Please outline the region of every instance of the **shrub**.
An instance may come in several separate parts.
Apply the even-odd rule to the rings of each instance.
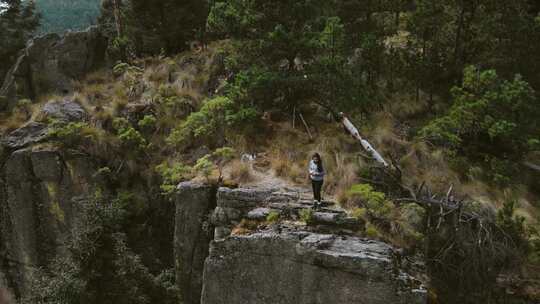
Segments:
[[[210,159],[211,155],[206,155],[198,160],[193,168],[193,171],[203,176],[208,181],[206,182],[210,182],[210,177],[212,173],[216,168],[216,167],[212,162]]]
[[[371,223],[369,222],[367,222],[365,228],[365,234],[370,238],[379,238],[381,235],[377,227]]]
[[[54,140],[58,141],[63,145],[67,147],[75,147],[79,146],[85,142],[85,140],[94,141],[101,135],[100,131],[90,126],[85,122],[70,122],[68,123],[61,121],[56,120],[51,122],[50,121],[48,135]]]
[[[313,210],[308,208],[303,208],[305,209],[300,210],[299,214],[300,218],[300,220],[307,224],[308,225],[312,224],[313,220],[314,211]]]
[[[155,168],[162,178],[162,183],[160,187],[164,195],[169,195],[175,191],[177,184],[184,180],[187,180],[190,175],[191,168],[181,163],[177,162],[172,164],[164,163],[160,164]]]
[[[138,125],[141,129],[150,130],[154,129],[156,125],[157,120],[155,116],[153,115],[146,115],[142,118],[144,119],[139,120]]]
[[[219,173],[219,179],[221,180],[223,176],[223,172],[224,166],[228,163],[234,158],[235,154],[235,150],[229,147],[221,147],[223,148],[216,149],[212,154],[212,158],[214,161],[218,169]]]
[[[360,204],[365,207],[367,211],[371,216],[379,218],[388,218],[392,212],[395,208],[394,204],[386,199],[385,193],[375,191],[371,185],[367,184],[356,184],[351,187],[347,193],[347,194],[352,200],[358,199]]]
[[[238,107],[230,98],[219,96],[205,102],[202,108],[197,112],[192,113],[185,121],[176,127],[167,139],[167,143],[177,146],[184,147],[192,143],[193,140],[201,140],[211,146],[227,137],[227,131],[234,132],[235,135],[240,132],[240,128],[234,128],[234,126],[239,126],[244,123],[255,118],[257,113],[251,110],[253,109]]]
[[[278,222],[280,218],[280,213],[276,211],[272,211],[267,215],[266,220],[267,222],[272,223]]]
[[[117,118],[113,120],[113,128],[117,131],[117,135],[125,149],[129,151],[140,152],[144,151],[148,146],[146,139],[141,135],[139,131],[135,130],[128,121],[124,118]]]
[[[124,74],[129,68],[130,66],[128,63],[120,62],[113,67],[113,74],[116,76],[120,76]]]

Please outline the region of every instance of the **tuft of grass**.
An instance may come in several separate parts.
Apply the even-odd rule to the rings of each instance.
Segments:
[[[377,239],[381,237],[381,234],[376,226],[369,222],[367,222],[365,226],[365,232],[366,236],[373,239]]]
[[[250,165],[246,163],[239,160],[236,160],[232,162],[231,161],[229,175],[231,180],[241,184],[242,183],[246,183],[251,181],[255,178],[254,177],[251,170]]]
[[[267,215],[266,220],[269,223],[275,223],[279,221],[280,217],[280,213],[276,211],[272,211]]]
[[[300,220],[308,225],[312,224],[313,222],[313,218],[314,212],[313,210],[308,208],[303,208],[305,209],[300,210],[299,214],[300,218]]]
[[[232,235],[246,235],[258,229],[260,223],[256,221],[252,220],[250,220],[242,219],[240,223],[235,227],[234,227],[232,231]]]

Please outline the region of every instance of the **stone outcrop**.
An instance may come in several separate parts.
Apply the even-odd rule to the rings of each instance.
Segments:
[[[105,63],[107,40],[97,27],[92,27],[85,31],[75,32],[69,32],[62,36],[55,34],[48,34],[31,40],[14,65],[6,75],[3,84],[0,89],[0,110],[11,110],[19,99],[27,98],[33,99],[46,93],[66,94],[71,92],[73,88],[72,82],[101,66]]]
[[[204,262],[208,255],[210,242],[213,238],[213,230],[208,221],[210,212],[215,208],[215,188],[195,183],[187,182],[179,184],[176,199],[175,234],[175,259],[176,277],[177,285],[181,291],[181,295],[183,303],[188,304],[200,303]]]
[[[20,149],[24,147],[44,141],[48,138],[49,129],[47,124],[34,121],[30,121],[23,126],[7,134],[4,138],[0,139],[0,145],[1,145],[10,150]],[[52,119],[66,122],[86,120],[87,116],[86,110],[79,104],[71,100],[60,100],[62,101],[53,100],[46,103],[43,107],[39,116],[42,116],[42,121],[49,119]]]
[[[409,274],[409,266],[401,263],[400,251],[382,242],[360,238],[355,235],[362,223],[348,216],[346,212],[328,202],[324,208],[312,214],[313,220],[309,226],[298,221],[300,211],[310,208],[310,202],[297,192],[272,189],[236,189],[220,188],[214,199],[212,188],[192,183],[183,183],[178,186],[175,240],[175,252],[177,264],[177,283],[186,303],[218,304],[317,303],[426,303],[426,292],[421,282]],[[237,234],[234,229],[245,220],[258,223],[257,228]],[[267,224],[266,219],[270,213],[278,214],[280,221]],[[214,237],[208,252],[209,231],[215,229]],[[202,257],[206,257],[203,277],[198,273],[202,268],[200,263]],[[206,217],[215,206],[209,223]]]
[[[1,215],[0,219],[1,251],[13,263],[1,266],[16,285],[17,290],[24,293],[31,267],[46,267],[54,257],[63,254],[65,250],[64,243],[76,219],[76,202],[74,198],[92,193],[92,176],[95,171],[92,160],[80,155],[66,155],[52,147],[32,147],[14,151],[8,158],[1,173],[0,192],[0,205]]]
[[[22,148],[32,144],[38,143],[44,140],[48,137],[48,128],[46,124],[32,121],[21,127],[9,133],[8,135],[1,139],[1,144],[5,147],[13,150]]]
[[[205,267],[202,304],[268,304],[287,304],[291,303],[306,304],[323,303],[327,304],[390,303],[427,303],[425,290],[408,287],[400,289],[401,282],[396,274],[400,273],[400,269],[395,267],[394,249],[385,243],[353,237],[311,233],[304,231],[288,230],[284,228],[280,231],[268,230],[247,235],[235,236],[213,242]]]

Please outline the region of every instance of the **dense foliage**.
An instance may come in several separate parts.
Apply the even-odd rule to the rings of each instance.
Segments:
[[[35,3],[33,2],[24,3],[20,0],[1,0],[0,3],[0,83],[7,71],[15,61],[18,53],[25,45],[27,40],[30,38],[39,25],[39,15],[36,14]]]
[[[204,31],[208,7],[207,1],[189,1],[155,0],[108,0],[102,2],[102,14],[100,23],[108,29],[112,42],[112,53],[121,59],[125,59],[131,56],[153,55],[162,53],[171,54],[188,49],[191,41],[197,39],[204,39]]]

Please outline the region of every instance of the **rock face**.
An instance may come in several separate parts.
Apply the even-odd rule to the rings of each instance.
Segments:
[[[390,303],[426,303],[425,291],[400,290],[395,273],[399,273],[399,269],[394,268],[393,248],[385,243],[351,237],[310,233],[301,231],[284,231],[280,232],[270,231],[259,232],[245,236],[236,236],[213,242],[205,266],[202,304],[239,304],[243,303],[258,304],[287,304],[291,303],[306,304],[323,303],[327,304]]]
[[[89,188],[94,170],[91,160],[79,155],[74,156],[64,155],[54,148],[41,148],[36,147],[18,150],[12,153],[7,160],[1,173],[0,184],[0,232],[2,243],[0,248],[13,263],[1,266],[14,283],[16,288],[20,292],[24,292],[31,267],[47,266],[52,258],[63,253],[64,249],[63,245],[64,239],[71,228],[75,219],[76,202],[72,199],[78,196],[90,193],[94,190]]]
[[[47,139],[49,130],[46,124],[34,121],[31,121],[23,126],[13,131],[0,140],[0,145],[2,145],[6,148],[12,150],[20,149],[27,146],[41,142]],[[86,120],[87,113],[81,105],[71,100],[65,100],[59,101],[53,100],[45,104],[41,112],[43,119],[54,119],[66,122],[75,121]]]
[[[92,27],[85,31],[77,32],[68,32],[62,37],[56,34],[48,34],[31,40],[15,64],[6,75],[0,91],[0,110],[10,110],[19,99],[26,98],[34,99],[38,96],[49,92],[54,93],[65,94],[72,91],[72,81],[82,77],[91,71],[105,64],[105,55],[107,44],[107,40],[97,27]]]
[[[1,140],[1,144],[5,147],[9,149],[19,149],[32,144],[40,142],[47,138],[48,134],[48,130],[47,125],[37,122],[29,122],[29,123],[20,128],[13,131],[6,136]]]
[[[210,242],[213,238],[213,229],[210,227],[208,219],[210,213],[215,207],[215,188],[195,183],[188,182],[179,184],[176,199],[175,236],[175,259],[176,277],[177,285],[181,291],[182,301],[186,304],[191,304],[200,303],[204,262],[208,255]]]
[[[237,189],[219,188],[215,199],[212,188],[192,183],[183,183],[178,186],[175,239],[175,249],[177,273],[177,283],[185,303],[220,304],[273,304],[298,303],[302,304],[365,303],[426,303],[426,293],[421,283],[406,272],[406,265],[401,265],[399,251],[388,244],[345,234],[352,227],[359,225],[337,207],[325,208],[313,214],[313,218],[319,218],[311,226],[299,225],[295,221],[300,210],[309,208],[308,202],[303,200],[297,193],[276,191],[272,189]],[[238,235],[234,233],[234,226],[245,220],[264,223],[270,213],[279,214],[282,221]],[[215,225],[214,239],[208,249],[211,232]],[[212,208],[211,224],[205,219]],[[204,274],[201,278],[202,263],[204,257]]]
[[[43,106],[42,112],[46,118],[55,119],[68,122],[71,121],[80,121],[85,119],[87,114],[84,108],[79,104],[71,100],[64,100],[60,101],[50,101]]]

